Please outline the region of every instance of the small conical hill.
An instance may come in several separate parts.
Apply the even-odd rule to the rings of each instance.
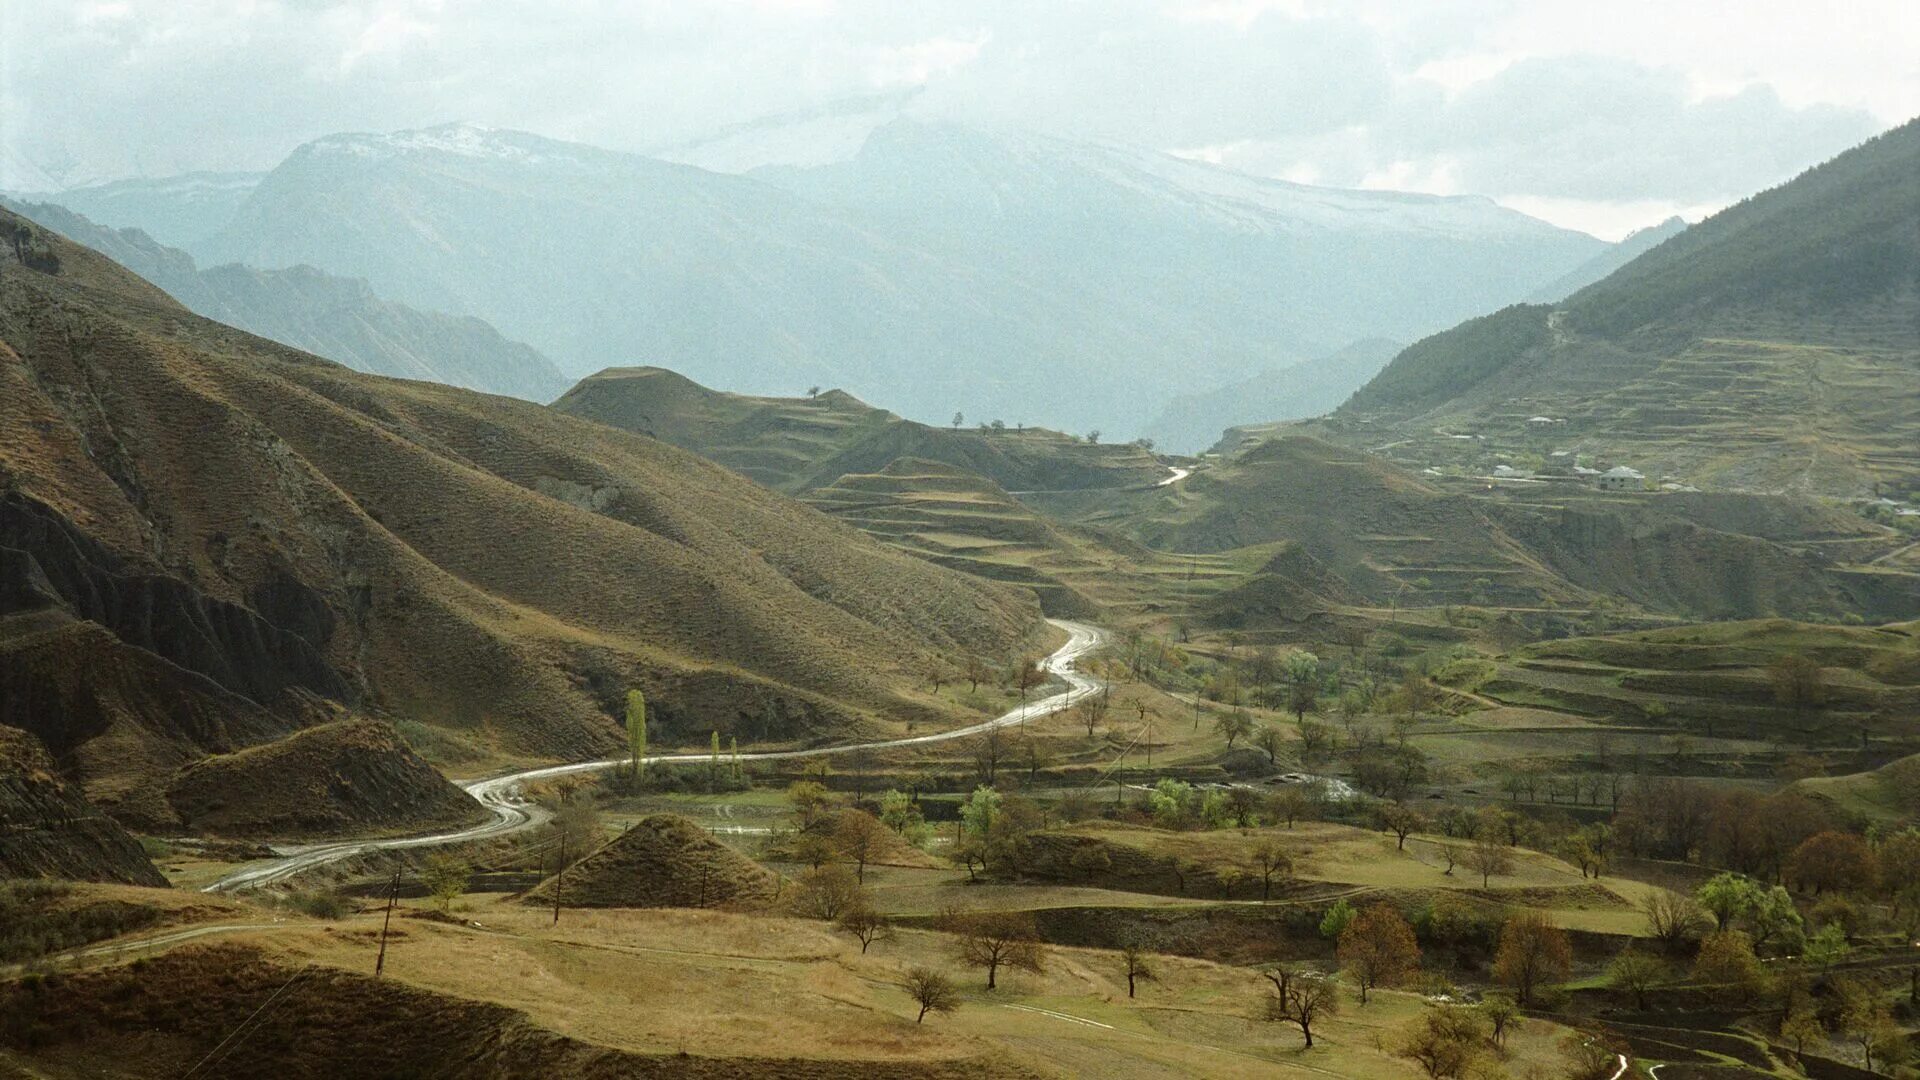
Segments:
[[[576,907],[727,907],[754,906],[773,899],[780,890],[780,877],[718,841],[689,819],[674,814],[657,814],[644,819],[567,870],[559,884],[562,905]],[[551,877],[526,895],[527,902],[553,904],[556,881]]]

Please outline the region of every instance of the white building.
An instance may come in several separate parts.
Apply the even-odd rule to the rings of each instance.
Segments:
[[[1595,481],[1600,490],[1615,491],[1645,491],[1645,475],[1627,466],[1622,465],[1613,467],[1598,476]]]

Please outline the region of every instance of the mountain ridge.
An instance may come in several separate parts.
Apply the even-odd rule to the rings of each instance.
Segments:
[[[527,345],[506,339],[481,319],[420,310],[379,298],[364,280],[343,278],[303,265],[274,271],[230,264],[201,268],[188,252],[160,244],[141,230],[105,228],[55,202],[26,204],[0,199],[0,205],[82,244],[105,253],[152,282],[198,314],[372,374],[421,379],[543,402],[553,400],[568,384],[553,363]]]
[[[1482,201],[1298,188],[1156,154],[1129,158],[1114,149],[1073,148],[1006,175],[1000,202],[1064,193],[1072,198],[1038,226],[972,217],[904,222],[857,170],[951,179],[990,168],[1025,145],[896,123],[876,132],[849,163],[738,177],[522,133],[458,125],[383,135],[332,135],[299,147],[255,188],[226,229],[194,249],[206,258],[274,268],[301,263],[368,280],[380,294],[429,309],[479,315],[575,374],[645,362],[684,372],[698,381],[765,393],[822,383],[889,400],[907,416],[938,422],[954,410],[1058,427],[1130,432],[1150,418],[1153,398],[1181,388],[1180,372],[1198,362],[1228,380],[1379,332],[1404,339],[1529,291],[1605,246]],[[1067,380],[1084,387],[1074,396],[1047,392]],[[931,187],[903,188],[924,201]]]

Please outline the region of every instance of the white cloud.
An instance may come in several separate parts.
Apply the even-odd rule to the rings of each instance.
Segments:
[[[938,37],[898,47],[883,47],[877,51],[870,69],[870,78],[875,87],[884,89],[923,85],[933,78],[963,67],[974,60],[990,39],[990,33],[982,31],[970,38]]]
[[[631,150],[675,141],[735,122],[898,86],[925,86],[914,108],[959,120],[1027,125],[1064,134],[1176,148],[1238,168],[1301,181],[1484,193],[1611,232],[1632,215],[1719,204],[1781,180],[1872,132],[1920,112],[1920,6],[1901,0],[1862,0],[1839,7],[1747,2],[1512,0],[1115,0],[1040,5],[1022,0],[489,0],[486,4],[404,0],[0,0],[0,172],[42,171],[68,177],[270,166],[299,142],[334,131],[396,129],[463,118]]]
[[[381,12],[373,18],[341,55],[338,67],[341,75],[349,74],[360,61],[370,56],[399,52],[414,44],[425,42],[433,37],[436,29],[435,24],[409,11],[395,9]]]

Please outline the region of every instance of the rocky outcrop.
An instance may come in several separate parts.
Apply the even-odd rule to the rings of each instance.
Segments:
[[[486,819],[487,811],[410,750],[387,724],[365,719],[334,722],[300,732],[272,743],[199,761],[180,771],[166,788],[166,798],[183,825],[190,830],[225,836],[299,836],[414,831],[471,824]]]
[[[77,789],[59,778],[46,751],[29,733],[0,725],[0,878],[50,877],[164,887],[168,883],[146,856],[139,843],[113,820],[89,804]]]
[[[180,823],[163,796],[165,782],[177,769],[210,753],[223,753],[277,738],[303,724],[323,720],[328,711],[303,698],[297,711],[273,712],[203,676],[122,641],[100,624],[77,620],[58,608],[0,617],[0,723],[27,730],[46,746],[63,776],[78,783],[93,804],[128,826],[152,832],[175,831]]]
[[[23,493],[0,494],[0,548],[6,555],[0,575],[0,612],[62,606],[75,616],[104,626],[129,645],[142,648],[263,705],[272,705],[291,690],[343,701],[350,696],[349,686],[322,656],[336,619],[320,595],[289,577],[261,584],[254,593],[281,616],[280,626],[250,607],[212,598],[182,579],[136,568],[75,528],[62,514]]]

